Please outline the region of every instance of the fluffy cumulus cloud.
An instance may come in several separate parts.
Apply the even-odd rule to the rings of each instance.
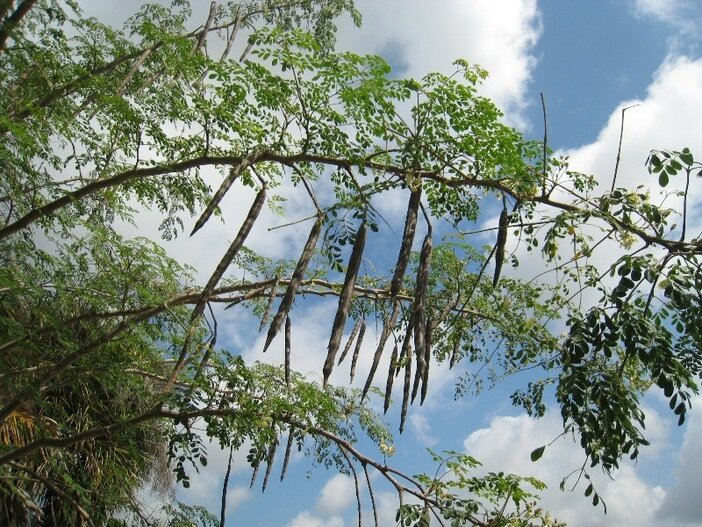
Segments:
[[[634,14],[639,17],[644,18],[648,18],[671,25],[677,28],[681,34],[671,39],[670,42],[672,48],[680,48],[684,41],[681,37],[687,39],[691,38],[695,40],[702,37],[702,31],[699,24],[702,20],[702,11],[700,11],[698,2],[694,0],[634,0],[633,5]]]
[[[314,515],[307,511],[303,511],[296,516],[286,527],[345,527],[344,519],[338,516],[328,517],[319,517]]]
[[[315,508],[315,511],[325,516],[333,516],[344,512],[355,499],[355,492],[353,480],[351,477],[341,474],[337,474],[328,480],[321,491],[320,496]]]
[[[357,4],[364,17],[362,29],[355,31],[344,31],[339,42],[342,46],[358,51],[383,54],[400,75],[414,77],[420,77],[431,71],[451,72],[453,59],[463,58],[488,70],[490,77],[485,84],[485,93],[495,100],[499,107],[505,110],[508,118],[514,124],[525,125],[521,112],[525,105],[525,92],[536,62],[533,52],[542,28],[536,0],[503,0],[498,10],[490,0],[478,0],[467,2],[460,0],[445,0],[440,3],[402,0],[385,1],[363,0]]]
[[[671,179],[667,187],[661,188],[656,177],[648,173],[644,163],[653,149],[680,150],[687,146],[699,160],[702,156],[702,59],[670,55],[655,73],[644,97],[623,101],[613,110],[594,142],[561,153],[569,157],[569,169],[595,176],[600,184],[599,192],[604,192],[611,187],[614,176],[624,108],[624,130],[622,138],[620,161],[616,171],[616,186],[631,189],[642,186],[641,192],[648,193],[652,203],[661,204],[677,213],[683,211],[683,197],[674,193],[684,189],[686,181],[682,173]],[[689,187],[687,233],[698,233],[702,227],[702,187],[695,177]],[[531,278],[543,270],[543,262],[539,251],[528,253],[523,243],[517,250],[520,263],[519,275]],[[611,240],[601,245],[589,262],[605,270],[623,250],[617,241]],[[594,225],[589,233],[598,241],[602,235]],[[562,201],[569,201],[571,196],[556,192],[553,196]],[[572,247],[562,247],[564,259],[572,256]],[[486,226],[496,225],[496,217],[486,220]],[[668,223],[681,225],[680,218],[671,218]],[[542,278],[546,280],[556,277],[553,273]],[[512,237],[510,243],[516,242]]]
[[[669,56],[656,73],[643,99],[623,101],[613,112],[593,143],[569,151],[571,169],[594,175],[600,183],[602,191],[609,188],[614,177],[623,109],[628,108],[624,115],[624,128],[620,162],[616,177],[616,186],[632,189],[642,185],[644,192],[648,192],[653,203],[661,204],[677,213],[683,211],[683,197],[673,192],[684,190],[686,182],[683,174],[673,177],[667,187],[661,189],[656,177],[649,174],[645,167],[645,162],[651,150],[658,149],[680,150],[687,146],[699,159],[702,154],[702,59],[693,59],[683,56]],[[699,232],[702,227],[702,217],[699,213],[702,202],[702,189],[696,177],[690,184],[688,199],[688,233]],[[611,247],[602,246],[601,256],[606,253],[612,256],[620,254],[622,250],[612,241]],[[671,224],[681,224],[680,218],[676,218]]]
[[[313,511],[304,510],[298,513],[285,527],[345,527],[344,515],[351,504],[355,502],[355,490],[352,477],[341,474],[337,474],[329,479],[321,489],[318,500]]]
[[[688,425],[684,440],[678,456],[678,464],[675,470],[676,478],[676,484],[667,492],[661,507],[657,512],[656,517],[661,522],[671,521],[681,525],[698,527],[702,525],[702,502],[699,498],[702,493],[702,456],[700,450],[702,443],[702,419],[693,419]],[[697,397],[693,402],[693,408],[698,410],[702,404],[702,397]]]
[[[432,428],[426,416],[420,413],[414,413],[409,416],[410,428],[421,444],[425,445],[429,447],[434,446],[437,442],[437,438],[433,435]],[[417,412],[419,411],[416,407],[413,411]]]
[[[656,72],[644,98],[640,100],[623,101],[613,112],[594,143],[569,151],[572,169],[597,175],[603,184],[611,183],[616,156],[621,123],[621,109],[631,107],[626,111],[621,160],[617,178],[617,186],[636,186],[640,184],[656,186],[656,181],[645,172],[644,162],[651,149],[680,149],[687,146],[694,152],[702,152],[702,59],[693,59],[683,56],[670,56]],[[691,190],[695,192],[697,185],[693,185]]]
[[[649,468],[657,448],[667,445],[670,422],[653,410],[646,407],[647,437],[651,442],[651,453],[644,449],[637,465],[626,464],[610,478],[592,468],[591,475],[596,489],[607,505],[607,514],[600,508],[594,508],[582,494],[585,486],[581,483],[574,491],[559,491],[559,484],[563,477],[582,465],[584,458],[579,445],[569,438],[560,438],[547,448],[542,458],[536,463],[530,462],[530,452],[535,448],[549,443],[561,433],[561,420],[553,411],[540,421],[524,415],[495,417],[488,427],[475,431],[467,437],[464,443],[465,451],[483,462],[485,470],[502,470],[522,475],[531,475],[545,482],[549,489],[542,494],[542,505],[571,527],[635,525],[642,527],[665,525],[671,527],[702,527],[702,506],[698,498],[702,492],[702,457],[699,452],[702,441],[702,416],[699,412],[702,398],[698,397],[693,403],[693,411],[684,433],[683,443],[675,466],[670,469],[675,475],[675,482],[668,489],[652,484],[639,474]],[[571,476],[566,485],[566,489],[571,489],[575,479]]]
[[[667,20],[682,7],[685,2],[678,0],[635,0],[634,7],[636,13],[641,16],[649,16],[661,20]]]
[[[530,452],[535,448],[551,442],[561,431],[560,419],[555,415],[551,415],[540,421],[521,415],[514,417],[503,416],[494,418],[488,427],[471,433],[464,443],[466,452],[482,461],[486,470],[502,470],[522,475],[531,475],[545,482],[549,488],[542,494],[543,506],[561,520],[573,527],[629,525],[644,525],[644,521],[651,519],[663,500],[664,492],[661,488],[651,486],[642,480],[631,467],[626,466],[617,473],[613,481],[598,473],[592,473],[596,489],[609,506],[609,513],[605,516],[600,509],[593,508],[589,501],[582,496],[583,485],[574,492],[560,492],[559,487],[560,479],[583,464],[583,455],[579,446],[569,438],[562,438],[549,447],[538,463],[530,462]],[[574,480],[569,480],[569,485],[573,484]]]

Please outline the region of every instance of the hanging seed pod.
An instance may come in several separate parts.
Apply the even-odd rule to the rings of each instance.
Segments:
[[[428,391],[429,370],[431,358],[431,349],[432,336],[436,323],[430,318],[428,318],[426,324],[426,330],[424,354],[424,363],[425,365],[422,378],[420,405],[423,405],[425,399]]]
[[[288,437],[282,466],[280,480],[283,481],[286,473],[289,462],[292,447],[294,439],[294,435],[293,434],[294,428],[290,427],[288,434]]]
[[[408,324],[407,332],[403,341],[403,345],[400,352],[398,359],[398,364],[406,360],[411,360],[411,339],[412,327],[411,320],[409,326]],[[397,377],[401,371],[400,368],[396,368],[394,377]]]
[[[400,433],[403,433],[410,395],[411,375],[411,366],[412,362],[410,357],[412,352],[411,348],[411,344],[407,343],[407,352],[405,366],[405,370],[403,390],[403,398],[401,412]],[[409,340],[409,333],[406,339]]]
[[[318,239],[320,234],[323,220],[323,216],[319,216],[312,228],[285,293],[281,301],[278,311],[273,320],[269,328],[265,344],[263,350],[265,352],[279,331],[291,307],[314,251]]]
[[[230,445],[230,449],[226,471],[222,487],[221,503],[220,524],[223,525],[225,524],[226,511],[227,505],[228,485],[231,472],[232,461],[234,448],[234,444]]]
[[[399,294],[406,269],[410,257],[412,244],[414,239],[416,228],[418,211],[421,195],[421,187],[417,190],[411,192],[406,215],[402,241],[391,284],[391,296],[395,297]]]
[[[426,322],[425,315],[429,268],[431,259],[432,243],[431,233],[428,233],[425,237],[420,254],[420,258],[416,281],[415,296],[413,310],[414,342],[417,364],[417,368],[412,393],[412,402],[415,398],[419,387],[420,382],[423,377],[426,366],[424,349],[425,349]]]
[[[262,150],[256,150],[247,156],[235,167],[231,168],[227,177],[226,177],[197,221],[190,235],[192,236],[208,221],[223,198],[233,183],[243,172],[247,168],[256,162],[266,152]]]
[[[223,256],[202,292],[191,316],[191,322],[201,315],[207,302],[209,297],[240,248],[243,244],[251,230],[260,212],[265,201],[266,193],[265,185],[258,193],[255,200],[230,247]]]
[[[360,329],[362,322],[362,317],[357,319],[353,327],[346,345],[338,361],[337,365],[340,365],[350,350],[353,344],[354,340]]]
[[[251,479],[250,484],[250,488],[252,488],[256,480],[257,476],[260,466],[260,461],[256,461],[256,463],[253,467],[253,470]]]
[[[365,384],[363,390],[361,400],[363,400],[367,394],[370,388],[384,350],[387,339],[391,331],[392,324],[386,319],[384,323],[382,334],[374,355],[373,361]],[[396,314],[395,316],[391,318],[396,318]]]
[[[366,223],[364,219],[357,232],[355,241],[350,258],[335,317],[328,347],[327,355],[323,369],[323,385],[326,386],[329,377],[332,371],[336,354],[339,348],[350,305],[353,295],[356,278],[359,271],[366,239]]]
[[[395,345],[391,356],[386,385],[384,400],[384,413],[387,413],[390,405],[392,388],[394,379],[395,371],[397,368],[397,358],[398,352],[397,345]]]
[[[509,222],[509,215],[506,208],[503,208],[499,219],[497,240],[495,248],[495,270],[493,280],[493,289],[497,286],[500,276],[501,270],[504,260],[508,226]]]
[[[259,333],[267,323],[272,311],[273,303],[277,295],[280,278],[279,276],[276,276],[273,284],[271,287],[270,293],[266,307],[265,311],[261,319],[259,327]]]
[[[420,382],[423,378],[426,367],[425,357],[423,348],[424,346],[424,338],[418,339],[415,333],[415,350],[417,367],[413,384],[412,389],[411,401],[414,402],[420,386]],[[416,346],[419,339],[421,341],[422,348],[417,350]],[[415,331],[423,331],[423,328],[416,328]]]
[[[266,490],[272,469],[274,459],[278,444],[276,439],[276,441],[272,443],[269,449],[267,460],[267,466],[262,487],[262,494]]]
[[[285,381],[287,386],[291,385],[290,384],[291,360],[291,321],[289,316],[287,316],[285,322]]]
[[[400,303],[396,298],[393,302],[393,311],[389,318],[384,318],[383,323],[383,327],[379,341],[376,348],[373,361],[370,372],[365,384],[361,400],[363,400],[369,391],[372,381],[378,366],[387,341],[391,333],[399,314]]]
[[[366,328],[366,323],[364,318],[363,320],[356,343],[353,354],[352,359],[350,373],[350,382],[353,382],[354,377],[358,358],[359,356],[362,343]]]

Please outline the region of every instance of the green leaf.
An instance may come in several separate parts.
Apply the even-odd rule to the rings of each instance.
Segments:
[[[541,458],[545,450],[545,445],[536,449],[531,452],[530,457],[532,462],[535,462]]]

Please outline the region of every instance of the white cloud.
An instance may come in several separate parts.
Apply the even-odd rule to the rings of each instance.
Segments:
[[[700,445],[702,445],[702,420],[693,414],[692,419],[688,421],[684,439],[678,458],[678,465],[676,471],[676,483],[667,493],[660,509],[657,514],[658,521],[667,521],[671,519],[679,522],[683,525],[702,525],[702,502],[699,498],[702,493],[702,455],[700,451]],[[697,396],[693,402],[693,412],[699,412],[702,405],[702,397]]]
[[[542,505],[561,521],[565,521],[571,527],[632,525],[653,527],[655,513],[663,501],[666,492],[660,487],[650,485],[640,477],[632,466],[624,465],[610,480],[597,468],[590,470],[596,490],[608,505],[608,513],[604,516],[602,508],[595,508],[582,494],[585,488],[582,483],[572,492],[559,490],[559,484],[563,477],[582,465],[584,456],[580,446],[570,438],[562,438],[547,448],[542,458],[536,463],[530,462],[530,452],[535,448],[550,442],[562,432],[560,417],[551,411],[542,421],[523,415],[512,417],[503,416],[494,418],[488,427],[471,433],[464,443],[466,452],[481,461],[487,471],[501,470],[521,475],[531,475],[545,482],[549,487],[542,495]],[[655,412],[649,411],[649,419],[657,418]],[[569,479],[566,488],[571,488],[575,480]]]
[[[491,0],[474,0],[469,2],[458,0],[445,0],[440,3],[399,0],[376,1],[364,0],[357,3],[364,17],[363,27],[355,31],[345,28],[340,37],[340,46],[366,53],[384,53],[391,63],[401,67],[400,75],[418,78],[431,71],[451,72],[454,59],[462,58],[486,68],[491,74],[483,89],[505,112],[510,122],[520,125],[525,123],[521,113],[525,106],[525,93],[536,61],[532,52],[541,34],[541,22],[536,0],[502,0],[499,10]],[[386,23],[391,18],[392,24]]]
[[[687,146],[694,152],[702,152],[702,63],[702,59],[694,60],[684,56],[670,56],[660,67],[647,91],[646,97],[641,100],[624,101],[613,112],[595,142],[570,151],[571,168],[598,176],[605,187],[611,182],[616,156],[621,123],[621,108],[638,105],[626,111],[621,160],[616,186],[635,186],[641,184],[657,186],[655,178],[648,175],[643,166],[650,149],[678,149]]]
[[[647,18],[673,26],[679,32],[668,41],[670,49],[680,49],[701,37],[700,22],[702,22],[702,12],[699,8],[699,4],[693,0],[634,0],[633,5],[634,14],[641,18]]]
[[[253,497],[252,494],[251,489],[245,486],[237,486],[231,489],[228,489],[227,494],[227,511],[229,512],[234,510],[241,504],[249,500]]]
[[[322,488],[313,512],[305,510],[297,514],[285,527],[344,527],[345,523],[343,517],[350,505],[355,502],[356,497],[353,479],[349,476],[341,474],[336,474],[329,479]]]
[[[679,214],[683,209],[683,198],[672,194],[685,188],[684,174],[671,178],[670,184],[663,190],[658,184],[657,177],[649,174],[644,165],[651,150],[656,149],[679,150],[687,146],[699,158],[702,154],[702,59],[693,60],[689,58],[671,56],[664,62],[656,73],[645,97],[639,100],[624,101],[614,111],[594,142],[569,151],[570,169],[594,175],[600,183],[600,193],[610,188],[613,178],[621,125],[621,112],[624,107],[632,107],[626,111],[620,164],[617,173],[616,186],[633,189],[640,185],[649,190],[651,203],[662,204]],[[691,181],[688,200],[688,233],[698,233],[702,224],[702,217],[699,213],[702,197],[702,189],[696,178]],[[622,250],[615,242],[601,246],[591,263],[599,264],[602,269],[621,254]],[[680,218],[671,219],[669,223],[681,225]]]
[[[316,512],[325,516],[332,516],[342,514],[356,498],[353,479],[349,476],[338,474],[328,480],[321,491],[320,496],[315,508]]]
[[[379,525],[384,526],[391,526],[396,525],[395,520],[396,513],[399,506],[399,498],[397,493],[388,491],[385,491],[376,493],[376,509]],[[367,512],[365,516],[369,516]]]
[[[465,451],[483,462],[485,470],[502,470],[521,475],[532,475],[548,484],[548,490],[542,494],[542,506],[571,527],[634,525],[641,527],[656,527],[663,524],[669,527],[702,527],[702,508],[699,497],[702,492],[702,416],[698,413],[702,405],[702,397],[697,397],[693,402],[676,467],[669,468],[675,473],[676,483],[670,488],[666,489],[648,482],[638,474],[649,464],[661,447],[669,448],[669,420],[650,408],[646,408],[646,436],[652,445],[642,450],[638,465],[626,464],[609,479],[596,468],[589,471],[596,489],[607,504],[608,511],[605,516],[601,508],[594,508],[582,494],[586,485],[581,482],[574,492],[561,492],[558,487],[562,478],[583,463],[583,453],[577,443],[563,437],[547,448],[542,458],[536,463],[530,462],[530,453],[534,448],[551,442],[561,431],[560,418],[553,411],[540,421],[524,415],[514,417],[500,416],[493,419],[488,427],[474,432],[467,437],[464,443]],[[575,481],[571,478],[565,488],[570,489]]]
[[[415,413],[410,415],[409,419],[410,427],[412,431],[420,442],[426,446],[431,447],[437,443],[437,438],[432,433],[432,428],[428,420],[425,415],[419,413]]]
[[[702,60],[670,55],[657,71],[643,98],[623,101],[614,109],[593,143],[561,152],[569,157],[569,169],[594,176],[600,185],[596,193],[604,193],[611,187],[615,169],[622,117],[622,108],[626,108],[620,163],[617,171],[616,186],[632,189],[642,185],[644,193],[648,190],[652,204],[662,204],[679,214],[683,209],[683,198],[673,194],[684,189],[685,179],[682,173],[672,179],[664,190],[658,184],[657,177],[649,174],[644,164],[652,149],[680,150],[688,146],[698,159],[702,157]],[[688,205],[688,240],[692,237],[689,233],[699,233],[702,226],[702,186],[695,176],[690,184]],[[519,270],[505,269],[504,274],[512,273],[530,279],[544,270],[544,262],[540,250],[528,252],[524,243],[517,250],[520,266]],[[624,252],[618,241],[613,240],[600,244],[588,262],[600,269],[606,269]],[[597,220],[592,220],[585,231],[593,237],[593,244],[605,235],[597,229]],[[575,249],[570,243],[564,243],[561,248],[562,262],[571,257]],[[552,197],[558,201],[570,202],[573,197],[562,191],[556,191]],[[593,292],[583,299],[584,307],[599,299],[599,293]],[[556,280],[556,273],[541,277],[542,281]],[[680,217],[669,219],[670,224],[681,224]],[[640,248],[642,244],[637,240],[632,250]],[[497,220],[493,219],[487,226],[494,226]]]
[[[673,14],[677,12],[686,2],[682,0],[635,0],[634,5],[636,14],[643,16],[649,16],[664,21],[668,21]]]
[[[324,518],[312,515],[309,511],[303,511],[296,516],[286,527],[344,527],[345,524],[343,519],[339,516],[327,517]]]
[[[193,467],[185,466],[190,478],[190,487],[186,489],[179,485],[176,486],[177,497],[185,503],[204,506],[211,512],[219,512],[221,505],[222,486],[228,465],[229,455],[229,448],[221,449],[217,442],[208,442],[205,437],[204,441],[207,447],[207,465],[199,467],[197,473]],[[229,486],[227,493],[227,513],[231,513],[246,501],[253,497],[248,485],[248,478],[251,473],[251,468],[246,459],[250,444],[246,443],[239,449],[234,451],[232,458]],[[234,485],[235,477],[243,474],[247,485]]]

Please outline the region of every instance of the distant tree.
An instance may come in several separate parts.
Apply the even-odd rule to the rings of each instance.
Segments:
[[[676,175],[685,178],[681,212],[661,207],[641,189],[598,189],[595,178],[569,170],[566,161],[502,123],[500,110],[475,91],[486,72],[459,60],[452,76],[432,73],[419,80],[392,80],[382,58],[332,52],[335,18],[345,12],[359,18],[350,0],[213,3],[203,26],[188,32],[188,2],[145,6],[119,30],[82,16],[73,2],[27,1],[0,3],[0,314],[0,519],[10,525],[121,524],[120,516],[149,525],[134,493],[153,478],[165,485],[168,462],[178,482],[187,487],[193,466],[208,462],[200,427],[223,447],[237,449],[248,443],[254,475],[262,465],[266,487],[277,448],[283,452],[283,473],[292,447],[303,448],[319,462],[351,474],[357,486],[374,469],[393,485],[401,498],[397,519],[403,525],[428,525],[431,515],[455,525],[554,525],[523,487],[544,488],[540,481],[501,473],[475,476],[476,459],[450,451],[435,458],[453,477],[407,476],[361,452],[354,442],[362,432],[387,453],[393,449],[390,431],[364,401],[378,393],[388,411],[394,378],[402,383],[401,430],[411,401],[427,396],[432,362],[482,363],[477,374],[465,375],[457,387],[460,394],[530,368],[541,376],[511,398],[535,417],[545,412],[544,393],[555,393],[566,432],[579,438],[590,465],[615,470],[625,453],[635,459],[645,442],[639,397],[653,385],[660,386],[682,424],[702,367],[699,324],[702,240],[687,225],[687,188],[700,165],[688,150],[652,152],[647,166],[665,188]],[[204,285],[153,241],[125,238],[114,226],[142,207],[161,211],[164,237],[181,235],[186,213],[199,215],[191,234],[207,226],[225,194],[237,185],[254,189],[257,197],[213,274]],[[298,259],[284,262],[255,253],[244,244],[264,205],[285,210],[275,191],[281,185],[294,185],[309,198],[309,235]],[[338,296],[321,383],[311,382],[290,369],[290,353],[304,353],[292,340],[291,310],[301,297]],[[284,366],[248,363],[218,342],[217,308],[249,308],[267,331],[266,348],[276,337],[285,340]],[[388,267],[360,265],[366,253],[387,229],[375,204],[389,193],[402,194],[408,202],[397,259]],[[367,322],[375,317],[380,326],[377,348],[363,390],[328,385],[333,368],[346,357],[355,365]],[[551,273],[545,280],[523,280],[502,271],[506,264],[518,266],[515,245],[538,249]],[[496,203],[500,208],[495,247],[481,248],[464,230]],[[206,511],[177,504],[164,510],[167,525],[219,522]],[[239,30],[251,31],[238,60],[229,59]],[[221,174],[221,185],[213,193],[201,173],[206,167]],[[418,230],[425,234],[419,254],[411,252]],[[390,355],[389,372],[377,372],[383,356]],[[590,484],[584,492],[598,505],[600,497]]]

